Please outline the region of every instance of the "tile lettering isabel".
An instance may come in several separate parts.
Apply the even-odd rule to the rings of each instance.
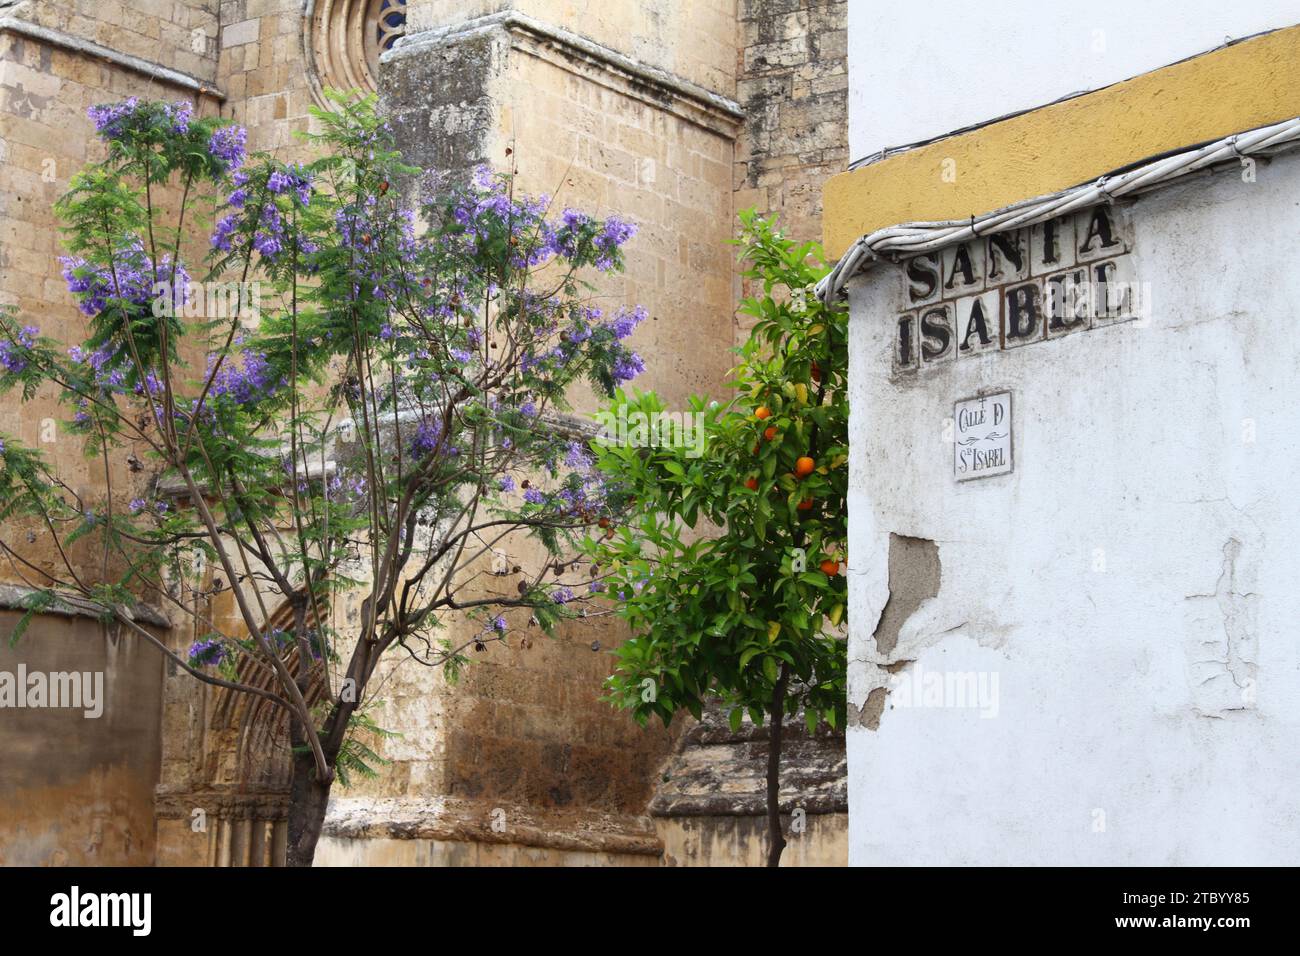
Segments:
[[[895,372],[909,373],[984,354],[1061,338],[1067,335],[1139,318],[1148,304],[1132,266],[1130,231],[1118,207],[1102,205],[1018,230],[978,237],[940,250],[911,257],[902,263],[905,302],[896,321],[892,351]]]

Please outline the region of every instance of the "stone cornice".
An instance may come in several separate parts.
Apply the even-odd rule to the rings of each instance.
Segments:
[[[98,619],[109,610],[96,602],[72,595],[60,595],[56,603],[39,614]],[[26,611],[25,600],[38,591],[33,588],[21,585],[0,584],[0,610]],[[123,609],[126,615],[133,621],[161,628],[171,628],[171,622],[158,610],[150,605],[139,603]]]
[[[278,820],[287,818],[289,810],[289,794],[287,789],[238,789],[223,787],[195,790],[172,788],[160,785],[155,792],[155,814],[162,819],[190,819],[194,809],[201,809],[210,816],[218,818]]]
[[[222,101],[226,98],[222,91],[194,76],[133,55],[114,50],[97,43],[15,17],[0,17],[0,34],[7,33],[35,40],[81,55],[99,59],[146,77]]]
[[[380,57],[383,63],[415,55],[493,30],[503,30],[510,35],[512,46],[568,71],[588,78],[622,94],[659,108],[727,138],[734,138],[745,118],[744,110],[737,102],[662,69],[641,62],[572,32],[511,9],[450,26],[406,35]]]

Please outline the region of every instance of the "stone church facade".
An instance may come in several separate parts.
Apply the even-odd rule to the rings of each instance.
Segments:
[[[85,109],[131,96],[193,102],[198,111],[230,116],[247,127],[250,147],[290,161],[309,157],[296,132],[309,129],[326,87],[377,91],[409,161],[455,175],[479,163],[516,171],[522,189],[639,223],[625,274],[607,280],[601,293],[645,305],[653,319],[636,334],[652,386],[675,408],[694,393],[720,393],[743,328],[733,312],[741,288],[730,245],[736,211],[751,206],[779,214],[788,233],[812,238],[821,232],[821,183],[848,164],[845,0],[621,0],[607,3],[542,0],[27,0],[0,3],[0,297],[25,313],[40,315],[44,334],[71,339],[82,321],[58,274],[59,234],[52,207],[78,167],[100,156]],[[731,731],[711,715],[690,726],[640,728],[598,700],[620,630],[577,622],[559,637],[495,650],[476,661],[454,688],[436,674],[396,666],[385,682],[383,766],[378,778],[337,792],[318,854],[319,863],[613,864],[755,863],[763,852],[762,735]],[[106,676],[105,720],[27,711],[1,723],[0,864],[272,865],[283,856],[286,784],[283,735],[258,709],[168,670],[160,656],[74,606],[39,618],[19,645],[0,644],[0,667],[95,670]],[[786,863],[844,863],[847,851],[844,743],[834,736],[810,739],[794,732],[783,803],[806,812],[808,826],[789,840]],[[0,430],[48,445],[66,480],[92,498],[105,490],[74,443],[49,427],[59,412],[50,400],[0,408]],[[0,633],[17,621],[25,584],[0,566]],[[146,622],[171,646],[184,649],[196,636],[155,613]],[[206,614],[233,621],[231,592],[214,588]]]

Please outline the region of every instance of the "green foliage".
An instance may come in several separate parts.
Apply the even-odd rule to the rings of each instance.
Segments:
[[[824,305],[811,294],[813,285],[827,270],[816,244],[795,244],[752,211],[741,214],[741,257],[747,264],[743,274],[757,291],[740,308],[756,320],[734,373],[735,396],[725,405],[695,397],[688,403],[705,436],[704,454],[694,457],[689,443],[606,443],[599,452],[598,466],[628,493],[633,503],[623,525],[611,536],[587,544],[634,636],[617,650],[618,667],[608,684],[610,702],[632,711],[640,722],[656,714],[666,723],[682,708],[699,717],[705,700],[714,694],[730,705],[733,728],[746,712],[761,725],[783,670],[789,678],[784,712],[803,706],[810,730],[820,719],[837,728],[844,722],[846,649],[843,631],[846,596],[845,562],[847,470],[847,316],[841,307]],[[667,409],[655,394],[617,394],[606,416],[650,422]],[[797,461],[805,456],[814,459],[811,474],[797,476]],[[835,575],[822,570],[822,561],[836,562]]]
[[[366,739],[390,739],[400,737],[400,733],[384,729],[378,725],[364,712],[356,712],[350,717],[347,735],[338,755],[336,766],[339,781],[345,788],[351,786],[354,774],[364,779],[374,779],[378,774],[377,768],[392,763],[375,751],[366,743]]]

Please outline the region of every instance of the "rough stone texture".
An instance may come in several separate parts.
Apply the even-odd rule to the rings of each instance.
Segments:
[[[734,205],[737,210],[750,207],[778,215],[787,235],[815,239],[821,236],[821,197],[824,180],[847,167],[847,0],[739,0],[739,58],[736,94],[748,117],[735,146]],[[753,318],[737,315],[737,341],[743,341]]]
[[[654,818],[657,832],[663,844],[663,866],[727,865],[732,866],[765,866],[768,841],[765,818],[752,816],[679,816]],[[782,855],[781,866],[845,866],[848,854],[848,819],[846,812],[809,815],[793,829],[787,817],[784,826],[787,843]]]
[[[15,676],[21,663],[29,673],[72,672],[102,674],[102,715],[88,718],[83,709],[45,708],[0,709],[0,842],[0,865],[147,865],[154,860],[153,789],[159,775],[159,722],[161,655],[131,636],[86,617],[65,618],[53,616],[36,618],[15,647],[7,639],[21,612],[0,610],[0,672]]]
[[[411,33],[465,22],[504,11],[516,11],[548,23],[568,28],[595,42],[728,97],[734,94],[736,69],[735,42],[735,6],[733,0],[620,0],[616,3],[599,0],[408,0],[408,28]]]
[[[731,732],[725,707],[717,705],[705,709],[702,719],[683,735],[683,747],[667,762],[649,809],[654,816],[760,816],[765,813],[766,762],[769,752],[767,727],[755,727],[746,715],[739,730]],[[811,736],[801,714],[786,716],[783,731],[781,788],[779,802],[783,815],[800,808],[807,814],[841,813],[847,810],[847,786],[843,734],[822,726]]]
[[[460,179],[476,166],[487,161],[488,142],[496,123],[495,83],[509,48],[509,36],[502,30],[491,30],[423,48],[419,55],[406,55],[381,65],[380,82],[383,108],[391,120],[402,154],[425,168],[438,170]]]

